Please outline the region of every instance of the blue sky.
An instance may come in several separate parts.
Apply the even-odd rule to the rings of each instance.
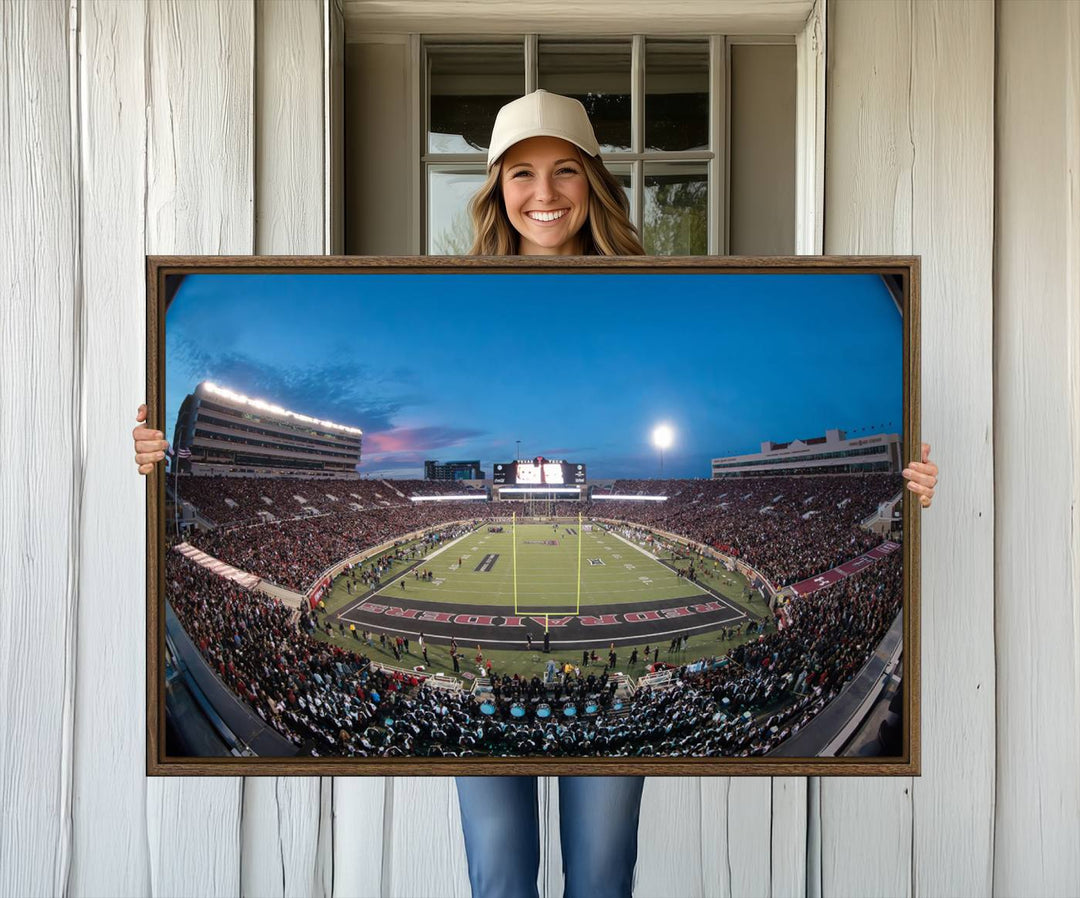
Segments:
[[[166,318],[166,425],[170,440],[181,401],[202,380],[309,415],[364,429],[361,474],[420,478],[424,459],[479,459],[490,477],[492,462],[513,460],[518,439],[522,457],[547,456],[586,464],[590,478],[657,476],[660,462],[649,436],[656,423],[669,423],[677,434],[663,461],[664,477],[709,477],[711,457],[758,451],[762,442],[814,437],[835,426],[851,434],[902,430],[902,320],[886,288],[876,275],[806,274],[433,274],[192,275],[184,279]]]

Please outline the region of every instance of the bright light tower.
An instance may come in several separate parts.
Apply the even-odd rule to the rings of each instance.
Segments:
[[[660,455],[660,480],[663,476],[663,456],[664,450],[670,447],[673,443],[674,433],[673,429],[667,424],[660,424],[653,429],[652,434],[652,440],[654,445],[659,449]]]

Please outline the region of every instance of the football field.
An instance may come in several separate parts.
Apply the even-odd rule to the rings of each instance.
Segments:
[[[489,524],[435,551],[403,575],[386,584],[376,595],[389,599],[413,598],[462,606],[492,605],[521,614],[575,614],[579,607],[704,596],[709,593],[658,561],[647,546],[640,546],[598,527],[588,531],[575,524],[506,524],[502,533],[489,532]],[[417,579],[414,572],[431,572],[431,580]]]

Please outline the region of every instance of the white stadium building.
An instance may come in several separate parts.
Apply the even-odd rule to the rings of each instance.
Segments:
[[[874,434],[848,439],[845,432],[837,429],[829,429],[824,436],[784,443],[763,442],[759,453],[716,458],[712,459],[712,479],[737,477],[806,474],[834,474],[876,472],[899,473],[902,469],[902,441],[899,434]]]
[[[362,430],[286,410],[271,403],[247,397],[209,382],[202,382],[184,400],[178,413],[173,442],[183,472],[202,475],[325,477],[329,479],[357,478],[361,454]]]

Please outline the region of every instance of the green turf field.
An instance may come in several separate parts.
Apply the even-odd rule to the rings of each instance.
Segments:
[[[503,614],[513,613],[513,540],[509,523],[503,534],[488,534],[486,522],[479,529],[418,565],[432,571],[435,581],[419,582],[407,571],[404,592],[397,579],[413,562],[395,562],[384,576],[382,594],[400,604],[402,596],[461,603],[500,606]],[[699,595],[701,590],[638,549],[595,526],[592,533],[585,533],[581,545],[583,605]],[[527,612],[534,608],[523,604],[528,590],[529,603],[558,595],[564,604],[546,609],[549,613],[562,610],[573,612],[577,596],[578,540],[565,532],[565,525],[577,530],[577,524],[561,525],[557,534],[548,523],[518,526],[519,602]],[[764,612],[764,605],[747,597],[746,581],[743,576],[705,562],[698,573],[705,583],[756,619]],[[563,659],[557,652],[549,656],[524,647],[513,649],[484,649],[484,658],[493,660],[497,673],[539,674],[549,658]],[[751,637],[740,635],[725,640],[720,632],[695,632],[685,653],[667,656],[667,639],[662,639],[661,660],[679,663],[706,654],[721,653]],[[354,648],[383,663],[407,667],[423,661],[416,649],[399,662],[374,639],[372,648],[353,638],[329,637],[320,629],[313,637],[320,641]],[[324,601],[331,614],[355,603],[358,595],[347,592],[344,578],[338,578]],[[429,670],[453,671],[446,645],[429,643]],[[643,657],[635,666],[627,664],[633,645],[624,645],[620,651],[620,669],[635,677],[645,672]],[[501,555],[487,574],[475,570],[485,555]],[[535,545],[533,540],[557,539],[559,546]],[[526,569],[533,573],[533,586],[523,582]],[[580,661],[579,652],[567,653],[567,660]],[[588,559],[602,558],[604,565],[589,565]],[[656,640],[642,638],[639,651]],[[603,667],[603,657],[598,667],[587,672],[599,672]],[[665,548],[660,557],[670,559],[670,553]],[[472,669],[468,656],[462,669]],[[559,593],[554,593],[557,571]]]
[[[705,594],[701,588],[674,574],[644,547],[637,547],[596,525],[579,540],[566,530],[579,531],[578,523],[560,524],[556,533],[550,524],[520,524],[515,535],[509,522],[501,534],[488,533],[486,522],[478,530],[429,555],[415,566],[432,571],[432,581],[416,580],[410,567],[415,561],[395,562],[382,578],[381,596],[398,604],[408,597],[454,605],[487,605],[500,608],[500,614],[514,614],[514,552],[516,547],[518,612],[524,614],[575,613],[578,595],[578,558],[581,554],[581,606],[694,597]],[[704,584],[756,618],[765,612],[765,605],[748,597],[745,577],[709,562],[698,562],[699,575]],[[548,659],[580,661],[580,652],[545,655],[523,645],[519,648],[484,648],[484,658],[493,660],[497,673],[539,673]],[[702,655],[721,654],[752,636],[734,634],[730,640],[717,631],[694,632],[686,653],[666,655],[667,639],[661,639],[661,659],[679,664]],[[422,662],[417,646],[399,662],[379,645],[376,628],[374,645],[315,631],[315,640],[350,647],[386,664],[409,667]],[[347,591],[345,577],[338,577],[324,600],[331,615],[355,603],[358,594]],[[429,642],[429,670],[454,671],[445,645]],[[634,644],[621,646],[619,669],[635,677],[645,672],[644,657],[632,666],[628,663]],[[486,555],[500,555],[487,571],[475,571]],[[471,651],[463,654],[462,670],[472,670]],[[644,639],[636,646],[639,650],[657,640]],[[670,560],[672,555],[665,547],[660,558]],[[675,564],[686,568],[690,561],[683,559]],[[547,540],[557,540],[558,546],[544,545]],[[604,668],[604,657],[593,673]],[[589,564],[598,558],[604,564]],[[405,589],[400,588],[404,572]]]
[[[595,526],[590,533],[574,524],[534,524],[506,525],[504,533],[490,533],[485,523],[478,530],[433,553],[418,565],[419,571],[431,571],[432,581],[417,580],[412,572],[383,586],[378,595],[399,599],[403,596],[455,605],[493,605],[519,614],[574,613],[581,607],[707,595],[704,590],[661,564],[649,550]]]

